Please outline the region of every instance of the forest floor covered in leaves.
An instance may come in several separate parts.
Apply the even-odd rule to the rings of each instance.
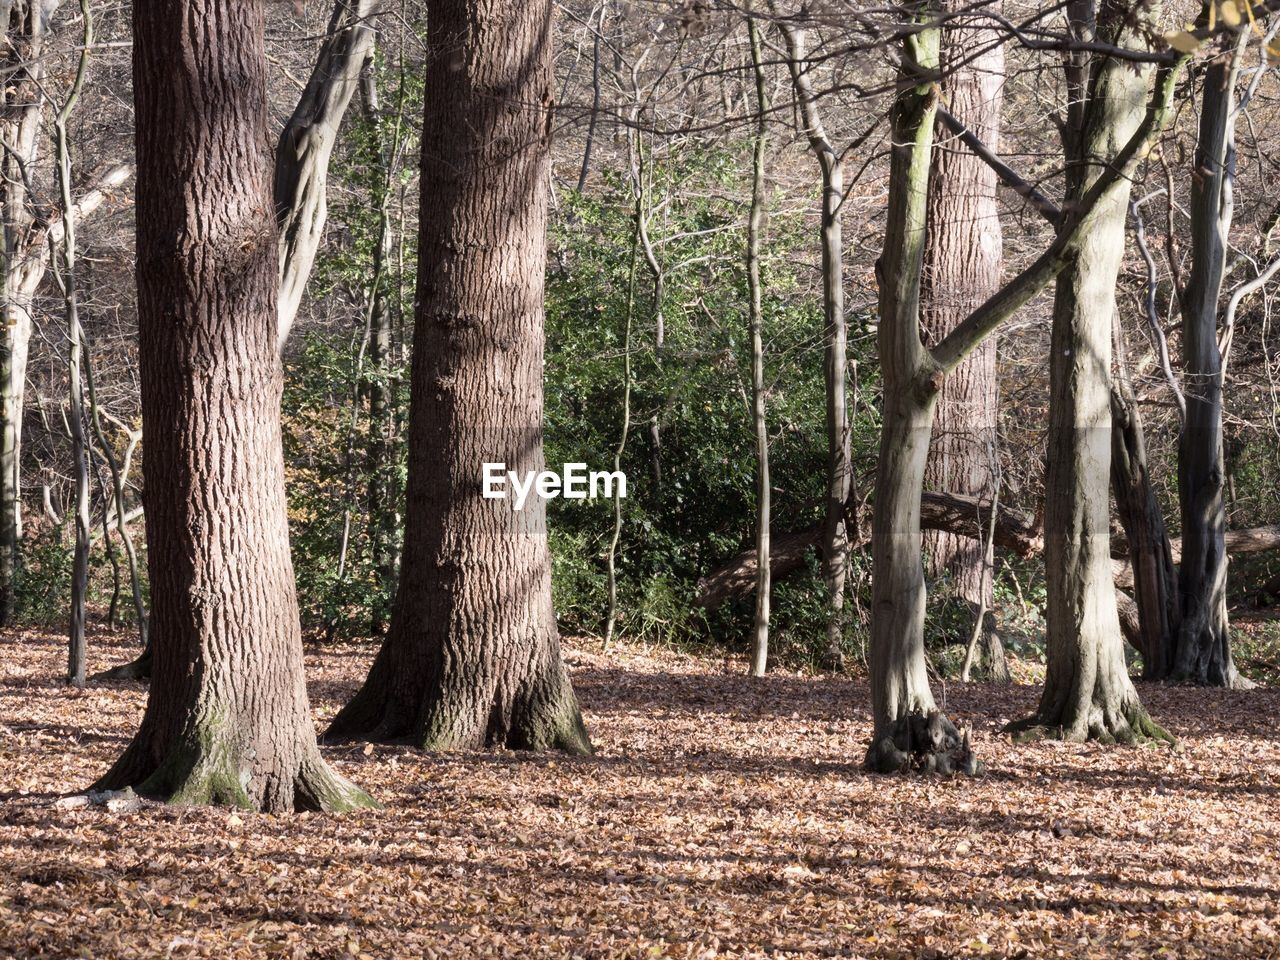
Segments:
[[[152,806],[128,814],[56,805],[60,795],[85,788],[125,746],[141,715],[146,692],[139,684],[94,685],[83,693],[64,687],[62,638],[32,634],[0,638],[0,951],[4,957],[467,957],[471,956],[1230,957],[1280,956],[1280,693],[1141,688],[1153,715],[1182,738],[1183,751],[1042,743],[1016,747],[996,734],[1000,724],[1033,708],[1038,688],[948,684],[951,715],[974,724],[976,745],[991,771],[975,781],[870,776],[859,768],[869,730],[868,691],[862,682],[779,673],[755,682],[740,675],[741,664],[624,647],[606,656],[572,644],[568,656],[598,754],[588,759],[491,753],[428,755],[403,747],[325,747],[328,758],[385,804],[385,809],[338,817],[312,814],[288,817]],[[318,725],[330,718],[361,678],[374,648],[351,645],[308,655],[310,689]],[[101,669],[136,652],[108,636],[93,639],[90,668]]]

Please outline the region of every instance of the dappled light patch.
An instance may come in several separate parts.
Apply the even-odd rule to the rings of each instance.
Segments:
[[[1140,685],[1142,700],[1185,750],[1044,741],[1019,747],[997,733],[1004,723],[1034,710],[1038,687],[947,683],[938,700],[991,768],[981,778],[883,777],[862,770],[871,717],[865,682],[780,672],[752,681],[742,662],[644,650],[622,642],[609,657],[572,641],[565,652],[598,752],[589,759],[499,751],[428,754],[405,747],[358,744],[324,748],[324,758],[386,804],[381,810],[282,817],[206,808],[59,806],[62,795],[83,791],[120,751],[141,717],[145,694],[140,683],[97,684],[80,694],[61,685],[62,636],[29,634],[0,639],[0,759],[6,772],[0,809],[0,940],[4,953],[109,956],[475,956],[517,951],[524,956],[1044,956],[1266,956],[1280,935],[1280,829],[1273,814],[1280,797],[1279,695],[1273,690],[1227,691]],[[363,676],[374,647],[346,644],[308,657],[308,679],[319,729]],[[136,648],[100,635],[90,638],[90,671],[124,661]]]

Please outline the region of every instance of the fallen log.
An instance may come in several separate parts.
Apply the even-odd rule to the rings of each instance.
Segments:
[[[1224,539],[1226,553],[1230,555],[1235,554],[1263,552],[1280,548],[1280,525],[1265,526],[1226,531]],[[1133,585],[1133,571],[1128,559],[1117,559],[1112,561],[1116,585],[1127,590]],[[1171,538],[1170,543],[1172,558],[1175,565],[1181,562],[1182,538]]]
[[[921,501],[921,529],[940,530],[976,539],[984,539],[990,520],[990,504],[973,497],[926,492]],[[757,555],[753,548],[738,554],[699,580],[694,603],[711,612],[733,599],[751,594],[755,587]],[[995,544],[1026,559],[1043,551],[1043,535],[1038,521],[1019,511],[1002,507],[997,516]],[[817,549],[821,525],[816,525],[804,530],[773,535],[770,553],[772,576],[776,582],[804,566],[808,552]],[[1280,548],[1280,525],[1226,531],[1225,543],[1228,554],[1261,552]],[[1133,585],[1133,571],[1128,559],[1113,559],[1113,573],[1117,588],[1128,591]],[[1123,627],[1130,638],[1136,635],[1136,605],[1127,595],[1120,601]],[[870,538],[860,534],[851,539],[850,551],[866,549]],[[1170,544],[1174,564],[1181,560],[1181,538],[1172,538]]]
[[[921,500],[921,528],[948,532],[977,539],[985,538],[990,519],[990,504],[977,498],[960,495],[926,492]],[[699,580],[695,604],[710,611],[737,597],[749,595],[755,588],[757,553],[754,548],[740,553]],[[1024,557],[1033,556],[1044,548],[1040,528],[1036,520],[1016,510],[1003,508],[998,511],[995,535],[995,544]],[[770,552],[771,573],[775,581],[804,566],[808,551],[817,549],[821,524],[804,530],[773,535]],[[865,549],[870,539],[860,534],[850,542],[850,550]]]

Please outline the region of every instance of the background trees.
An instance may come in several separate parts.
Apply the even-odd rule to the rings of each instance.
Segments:
[[[881,498],[879,443],[897,381],[877,342],[886,334],[878,300],[892,273],[882,258],[893,177],[888,130],[902,28],[887,12],[757,6],[765,106],[762,110],[743,11],[584,1],[556,12],[546,291],[545,440],[548,461],[611,462],[623,435],[623,392],[631,410],[620,464],[634,480],[614,556],[618,635],[649,641],[698,641],[744,651],[751,637],[757,433],[751,406],[753,379],[767,400],[772,520],[771,653],[779,662],[821,667],[838,647],[851,671],[865,669],[873,636],[872,515]],[[423,6],[384,8],[347,4],[272,5],[267,16],[269,136],[293,143],[301,104],[320,105],[329,157],[327,222],[312,232],[316,261],[283,357],[285,468],[303,629],[319,641],[379,633],[390,615],[403,532],[412,289],[418,249],[418,116],[424,107]],[[1168,589],[1181,544],[1195,538],[1178,507],[1179,396],[1195,393],[1181,310],[1197,262],[1195,146],[1231,42],[1223,38],[1199,50],[1157,149],[1134,165],[1131,211],[1113,270],[1116,357],[1127,359],[1128,399],[1112,374],[1121,427],[1111,434],[1124,531],[1099,516],[1095,589],[1132,591],[1141,621],[1124,667],[1158,676],[1171,669],[1182,591]],[[1017,276],[1047,250],[1074,173],[1054,125],[1072,99],[1060,55],[1102,64],[1101,50],[1082,51],[1058,12],[1017,7],[938,11],[946,111],[935,125],[922,286],[922,328],[963,299],[971,313],[983,296],[947,280],[944,265],[976,270],[975,259],[946,253],[943,231],[1000,227],[1005,279]],[[97,213],[78,219],[82,316],[105,435],[90,430],[90,619],[129,593],[118,520],[138,520],[141,482],[135,470],[115,493],[109,460],[145,462],[132,325],[128,81],[120,43],[130,35],[117,9],[95,9],[102,42],[69,135],[83,163],[72,183],[81,210],[96,196]],[[1277,442],[1272,308],[1277,210],[1272,136],[1277,76],[1251,31],[1236,62],[1235,204],[1212,324],[1223,356],[1221,456],[1193,443],[1210,474],[1219,465],[1224,530],[1276,523]],[[1039,549],[1050,389],[1049,301],[1036,297],[1004,324],[994,373],[1002,396],[980,471],[1001,476],[998,508],[980,485],[957,499],[925,499],[920,523],[985,537],[995,519],[990,608],[1019,680],[1043,675],[1047,580]],[[69,587],[73,479],[66,343],[58,294],[48,277],[35,286],[20,472],[26,535],[15,576],[18,623],[61,620]],[[560,630],[594,636],[606,632],[613,505],[552,503],[548,509],[553,598]],[[10,234],[37,254],[7,262],[43,270],[42,223],[56,234],[50,112],[70,84],[80,20],[67,4],[50,14],[36,155],[2,185],[32,220]],[[926,541],[923,618],[918,629],[924,671],[950,678],[972,633],[974,590],[934,567],[939,548]],[[746,260],[753,157],[760,121],[767,127],[760,277],[761,365],[753,372]],[[1276,553],[1236,553],[1225,573],[1223,605],[1244,624],[1275,597]],[[1007,61],[1002,137],[960,107],[965,82],[992,84],[999,54]],[[1162,35],[1198,13],[1170,6],[1141,40],[1158,59],[1169,52]],[[623,337],[638,188],[644,212],[630,338]],[[835,373],[845,375],[846,428],[827,430]],[[820,117],[829,170],[815,162],[808,111]],[[947,174],[962,168],[978,189],[946,187]],[[20,46],[8,54],[16,81],[30,68]],[[833,538],[847,538],[844,563],[831,564]],[[1150,265],[1131,233],[1140,214]],[[831,347],[835,320],[845,326],[845,350]],[[135,604],[115,603],[117,619],[134,620]],[[321,68],[339,53],[343,69]]]

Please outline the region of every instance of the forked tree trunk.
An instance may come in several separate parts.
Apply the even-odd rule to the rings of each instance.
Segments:
[[[828,596],[826,666],[835,670],[843,663],[844,596],[849,544],[844,513],[851,483],[850,437],[847,406],[847,323],[844,315],[842,209],[844,194],[844,179],[840,155],[828,138],[820,116],[810,74],[814,68],[807,55],[805,30],[796,23],[778,22],[786,43],[788,64],[806,136],[820,168],[822,193],[820,242],[821,246],[824,320],[824,367],[826,408],[827,465],[821,560],[822,575]]]
[[[916,72],[936,67],[937,30],[922,31],[905,43],[900,78],[905,89],[892,106],[892,148],[887,222],[883,252],[877,266],[880,294],[879,348],[884,397],[872,534],[872,607],[870,670],[874,728],[866,762],[869,768],[887,773],[905,768],[919,756],[927,768],[951,767],[950,749],[956,746],[954,728],[946,722],[945,743],[920,743],[928,718],[938,713],[927,676],[923,633],[926,597],[920,529],[920,496],[923,488],[936,400],[944,376],[921,340],[919,298],[926,234],[927,204],[936,94],[914,84]]]
[[[1082,243],[1056,283],[1050,361],[1050,405],[1045,516],[1048,663],[1045,687],[1036,715],[1010,727],[1018,732],[1055,735],[1069,740],[1168,737],[1148,717],[1127,674],[1110,557],[1111,378],[1112,328],[1117,278],[1124,251],[1128,180],[1093,210]],[[1078,204],[1105,169],[1098,159],[1113,157],[1142,124],[1151,70],[1119,59],[1071,54],[1068,88],[1071,106],[1063,132],[1069,166],[1067,205]],[[1130,8],[1109,0],[1097,11],[1092,0],[1073,0],[1067,9],[1073,33],[1084,40],[1100,40],[1139,49],[1147,42],[1144,25],[1126,22]]]
[[[497,461],[518,472],[543,469],[543,288],[552,94],[550,0],[511,5],[504,0],[436,0],[428,10],[425,119],[423,130],[418,295],[413,364],[406,531],[399,589],[388,635],[361,690],[336,718],[327,736],[409,741],[424,748],[460,749],[502,745],[518,749],[556,748],[583,754],[591,749],[562,656],[552,603],[544,500],[534,495],[515,513],[511,501],[481,499],[482,464]]]
[[[935,707],[926,676],[923,637],[925,591],[920,546],[920,499],[936,394],[948,373],[1093,242],[1093,213],[1113,203],[1163,124],[1184,57],[1162,69],[1157,98],[1123,148],[1106,153],[1113,161],[1064,216],[1057,237],[1049,248],[928,351],[920,339],[919,289],[925,231],[929,160],[938,94],[930,79],[936,72],[936,30],[925,28],[908,33],[904,46],[898,96],[892,111],[893,144],[884,250],[877,267],[880,290],[880,349],[884,388],[883,421],[873,528],[873,594],[871,656],[873,739],[865,761],[872,770],[891,771],[910,766],[941,770],[976,770],[979,766],[966,741]]]
[[[1000,287],[1003,266],[1002,233],[997,202],[998,176],[982,158],[955,140],[941,140],[933,152],[921,296],[921,325],[928,342],[937,342]],[[937,401],[932,445],[926,467],[926,485],[932,489],[990,499],[992,495],[997,419],[996,337],[986,339],[944,382]],[[991,31],[952,20],[943,32],[941,93],[952,113],[994,153],[999,153],[1004,52]],[[933,576],[949,575],[956,593],[976,615],[985,610],[982,627],[990,672],[996,679],[1009,680],[992,613],[994,560],[983,541],[932,531],[925,534],[925,549]]]
[[[279,414],[283,375],[277,349],[277,251],[270,182],[262,0],[138,0],[133,6],[135,103],[137,120],[137,271],[142,409],[147,440],[144,470],[148,557],[152,596],[154,678],[140,730],[98,787],[134,789],[171,802],[229,804],[276,813],[302,809],[337,810],[372,804],[369,798],[330,769],[318,751],[304,682],[302,645],[289,546]]]
[[[1205,685],[1233,687],[1246,686],[1232,660],[1226,599],[1228,560],[1225,549],[1226,513],[1225,501],[1226,473],[1223,449],[1223,360],[1218,341],[1218,318],[1233,210],[1235,91],[1240,55],[1234,36],[1206,67],[1190,203],[1192,266],[1182,299],[1184,384],[1186,416],[1179,444],[1178,471],[1183,546],[1179,574],[1181,621],[1169,677]]]

